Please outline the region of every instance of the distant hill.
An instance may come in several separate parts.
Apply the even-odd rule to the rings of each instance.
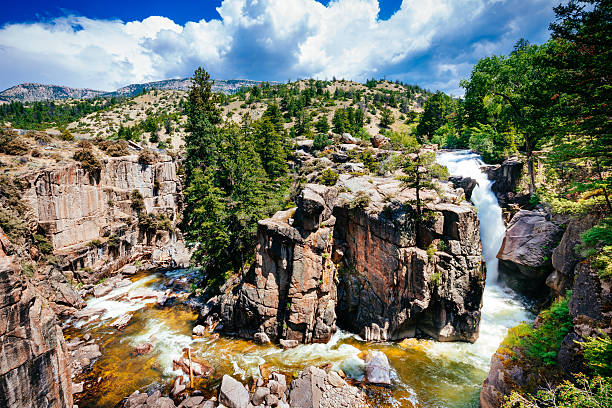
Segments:
[[[8,101],[17,101],[26,102],[46,100],[52,100],[72,98],[91,98],[103,95],[105,91],[89,89],[79,89],[62,86],[52,85],[48,85],[33,83],[24,83],[10,88],[0,93],[0,99]]]
[[[48,85],[33,83],[26,83],[15,86],[0,92],[0,100],[9,101],[31,102],[36,101],[65,99],[70,98],[78,99],[87,98],[92,98],[102,96],[119,96],[130,97],[140,94],[144,90],[150,90],[154,88],[161,90],[188,90],[191,84],[189,77],[183,79],[173,79],[137,84],[132,84],[118,89],[112,92],[88,89],[78,89],[54,85]],[[262,83],[259,81],[235,79],[231,80],[215,80],[213,87],[213,91],[229,94],[235,93],[243,87],[250,87]]]

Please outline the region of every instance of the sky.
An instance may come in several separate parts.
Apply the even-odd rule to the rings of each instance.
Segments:
[[[25,82],[35,82],[111,91],[127,84],[190,76],[198,66],[204,67],[214,78],[283,81],[305,78],[365,80],[374,77],[407,82],[459,96],[464,93],[458,82],[468,77],[473,66],[480,58],[495,54],[507,54],[521,37],[535,43],[543,43],[549,37],[548,26],[554,16],[552,9],[561,0],[237,0],[163,1],[159,0],[53,1],[6,2],[0,15],[0,90]]]

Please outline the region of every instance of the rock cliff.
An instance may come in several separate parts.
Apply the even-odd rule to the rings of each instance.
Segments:
[[[479,225],[475,210],[466,202],[455,204],[445,202],[434,192],[423,193],[428,200],[427,221],[417,223],[413,207],[414,191],[404,189],[395,178],[341,175],[336,187],[308,184],[297,200],[297,209],[277,213],[273,218],[259,222],[257,255],[254,265],[240,285],[219,297],[220,309],[208,308],[202,319],[220,318],[224,331],[251,338],[262,338],[258,333],[264,333],[272,340],[296,340],[300,342],[326,342],[336,329],[336,323],[349,330],[359,333],[368,341],[380,341],[425,335],[444,341],[475,341],[478,335],[484,278],[479,237]]]
[[[67,363],[67,353],[62,333],[55,315],[46,300],[24,276],[8,257],[2,257],[0,261],[0,406],[11,408],[42,407],[57,408],[72,407],[72,392],[69,367]]]
[[[138,191],[141,195],[146,213],[162,214],[175,223],[181,207],[181,183],[176,173],[177,165],[168,155],[153,165],[141,165],[135,155],[115,158],[106,158],[98,178],[89,174],[76,162],[58,168],[46,169],[28,175],[23,179],[27,182],[23,198],[31,205],[35,222],[50,238],[54,253],[59,258],[62,269],[77,272],[86,267],[104,272],[119,267],[132,258],[146,254],[154,257],[158,260],[170,260],[176,255],[173,251],[177,244],[181,247],[181,237],[175,231],[150,234],[139,226],[133,215],[131,192]]]
[[[554,384],[560,378],[567,378],[570,374],[586,371],[579,343],[588,337],[601,333],[612,334],[612,285],[609,280],[601,278],[581,256],[576,250],[580,233],[594,225],[598,219],[597,215],[587,214],[570,219],[560,240],[547,247],[529,248],[535,242],[544,243],[549,235],[544,232],[557,231],[549,225],[541,231],[526,233],[520,237],[527,244],[516,250],[517,258],[522,253],[531,252],[533,256],[539,259],[552,255],[552,262],[546,270],[549,275],[542,275],[542,269],[536,268],[538,279],[546,278],[546,284],[552,288],[555,295],[565,295],[567,289],[572,290],[569,302],[569,313],[573,327],[563,340],[556,356],[556,365],[550,368],[549,376],[557,378],[548,379],[530,369],[526,364],[520,362],[523,358],[510,358],[502,345],[493,356],[489,374],[483,385],[480,398],[480,406],[484,408],[499,407],[505,396],[518,389],[529,392],[535,392],[538,385],[543,385],[548,381]],[[513,349],[514,353],[522,354],[521,349]],[[533,325],[538,325],[539,317]]]

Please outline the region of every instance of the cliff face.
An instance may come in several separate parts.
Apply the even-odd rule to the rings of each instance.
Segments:
[[[181,206],[181,183],[176,173],[177,165],[168,157],[163,157],[160,162],[150,165],[140,165],[135,155],[106,159],[97,178],[84,171],[77,162],[59,168],[47,169],[28,175],[24,197],[31,206],[35,223],[49,237],[62,269],[76,274],[77,280],[85,281],[91,278],[82,272],[85,267],[98,272],[94,279],[119,267],[134,258],[145,255],[161,262],[175,260],[182,263],[186,261],[180,233],[166,231],[154,233],[139,228],[138,220],[134,217],[130,195],[135,189],[141,193],[146,213],[163,214],[175,225]]]
[[[63,336],[55,315],[47,302],[10,262],[8,257],[2,257],[0,263],[0,406],[12,408],[45,407],[70,408],[73,402],[69,367],[67,363],[66,352]]]
[[[479,235],[479,224],[476,214],[469,205],[440,204],[431,205],[431,219],[421,227],[418,244],[413,211],[402,206],[388,213],[372,213],[344,206],[336,208],[337,225],[335,229],[338,245],[344,254],[343,263],[343,274],[340,279],[338,308],[340,319],[348,329],[362,334],[365,339],[370,341],[393,340],[425,334],[442,341],[476,341],[478,334],[485,272],[481,269],[481,249]]]
[[[387,178],[371,178],[342,175],[338,187],[329,188],[313,184],[307,185],[297,202],[295,214],[285,211],[259,223],[257,257],[254,266],[243,281],[233,292],[228,290],[220,299],[223,330],[252,338],[263,331],[271,340],[284,339],[307,343],[327,341],[335,330],[337,312],[339,325],[360,334],[370,341],[381,341],[425,334],[443,341],[463,340],[474,341],[478,334],[484,277],[481,261],[478,218],[473,208],[466,203],[460,204],[442,203],[435,193],[430,193],[429,219],[422,224],[418,234],[412,206],[405,204],[413,199],[413,192],[401,188],[399,181]],[[350,190],[366,192],[369,203],[356,205],[359,196]],[[386,205],[385,198],[390,192],[396,195],[394,203]],[[213,308],[207,309],[202,318],[220,313]]]
[[[256,333],[264,333],[272,340],[295,340],[301,343],[327,342],[335,331],[336,269],[331,259],[334,219],[331,212],[333,201],[338,193],[336,189],[310,184],[302,194],[295,224],[291,219],[294,214],[293,210],[278,212],[274,217],[259,222],[257,254],[254,266],[240,286],[237,297],[229,297],[224,304],[223,323],[226,331],[235,332],[244,337],[253,338]]]

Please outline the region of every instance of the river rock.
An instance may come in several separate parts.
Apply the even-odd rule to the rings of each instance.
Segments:
[[[262,332],[258,332],[260,333],[255,333],[254,338],[255,341],[260,344],[267,344],[271,343],[269,336],[266,333]]]
[[[200,325],[197,325],[193,328],[192,333],[195,336],[204,336],[206,332],[206,328],[204,326]]]
[[[181,376],[176,377],[175,382],[174,380],[173,387],[171,393],[172,397],[176,397],[180,394],[185,391],[186,387],[186,385],[184,382],[184,378],[181,374]]]
[[[114,321],[111,325],[117,329],[117,330],[122,331],[128,325],[130,321],[133,316],[132,314],[127,313],[122,315]]]
[[[128,275],[134,275],[138,270],[138,268],[136,266],[132,265],[127,265],[123,267],[120,272],[123,274]]]
[[[94,288],[94,293],[93,291],[94,296],[98,298],[106,295],[112,291],[113,287],[110,285],[99,285]]]
[[[219,392],[219,402],[229,408],[246,408],[249,403],[249,393],[243,385],[232,377],[228,375],[224,375],[221,384]]]
[[[474,189],[479,183],[474,179],[469,177],[462,177],[452,176],[448,178],[453,184],[457,188],[462,188],[464,192],[466,200],[471,200],[471,196]]]
[[[365,378],[369,383],[381,385],[391,385],[391,370],[387,356],[382,351],[374,351],[369,354],[365,369]]]
[[[260,387],[256,388],[250,400],[253,405],[256,406],[260,405],[266,401],[266,397],[271,394],[270,393],[270,389],[265,387]]]
[[[150,353],[153,349],[154,347],[152,343],[146,343],[140,344],[135,347],[134,352],[137,354],[141,355]]]
[[[334,386],[329,382],[327,373],[323,370],[312,366],[304,369],[291,383],[289,389],[289,405],[293,408],[330,408],[341,407],[364,408],[369,406],[365,400],[365,395],[355,387],[346,384],[341,386]]]
[[[185,374],[190,374],[190,364],[193,375],[197,377],[207,377],[211,375],[212,369],[211,367],[203,362],[195,362],[192,357],[191,363],[187,356],[183,356],[173,359],[173,370],[181,369]]]
[[[497,256],[500,261],[499,268],[501,273],[514,277],[525,283],[519,288],[528,292],[539,289],[551,271],[551,256],[554,248],[562,236],[563,231],[550,218],[546,213],[537,211],[520,210],[512,219],[507,227],[507,231]]]
[[[282,348],[287,349],[289,349],[297,347],[299,344],[300,343],[296,340],[291,340],[281,339],[279,342]]]
[[[178,408],[197,408],[204,403],[204,397],[202,396],[191,396],[182,401],[179,405]],[[213,405],[214,407],[214,402]]]

